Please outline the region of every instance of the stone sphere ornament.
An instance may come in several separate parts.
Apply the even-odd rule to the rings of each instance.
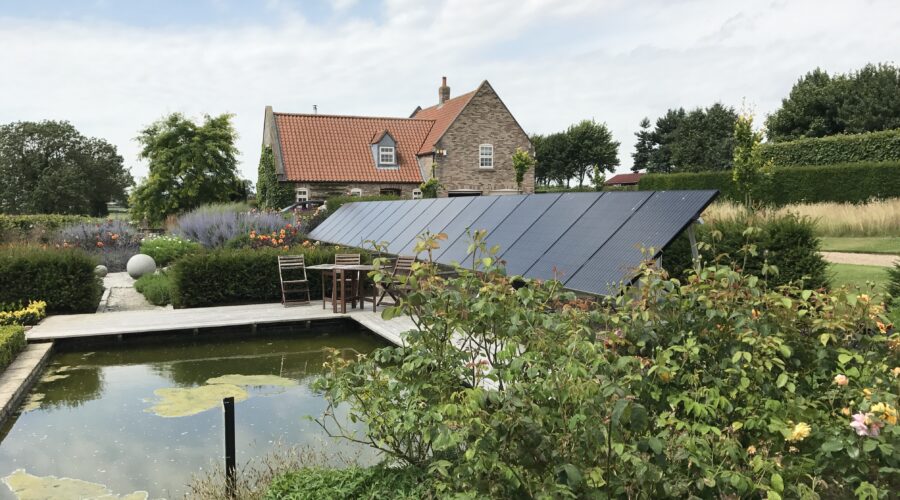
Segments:
[[[108,273],[108,270],[106,266],[102,265],[97,265],[94,269],[94,271],[93,271],[95,275],[101,278],[105,277]]]
[[[156,269],[156,263],[151,256],[144,254],[138,254],[133,256],[128,260],[126,268],[127,272],[132,279],[137,279],[145,275],[154,273]]]

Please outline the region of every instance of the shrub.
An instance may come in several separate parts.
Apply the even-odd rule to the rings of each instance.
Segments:
[[[860,203],[875,199],[885,199],[895,197],[900,193],[900,160],[891,162],[846,164],[819,166],[776,168],[771,181],[761,188],[756,198],[761,203],[779,206],[795,203],[839,202],[848,203]],[[736,191],[731,172],[702,172],[704,173],[648,174],[641,177],[639,184],[640,190],[670,190],[719,189],[722,197],[738,202],[742,201],[740,194]]]
[[[79,223],[95,223],[101,221],[87,216],[75,215],[45,214],[21,215],[10,215],[0,214],[0,242],[49,243],[53,240],[58,230],[66,226]]]
[[[355,202],[374,201],[392,201],[399,200],[400,197],[393,195],[382,195],[356,196],[343,195],[339,196],[334,196],[327,198],[325,206],[329,215],[336,212],[343,204]]]
[[[56,237],[57,245],[66,248],[78,248],[96,256],[99,262],[108,268],[109,272],[120,272],[125,270],[128,260],[134,255],[139,253],[141,237],[127,221],[109,219],[101,222],[79,223],[67,226],[61,229]]]
[[[199,252],[203,249],[198,243],[175,236],[165,235],[146,239],[141,243],[140,252],[148,255],[153,258],[158,267],[164,267],[169,265],[179,258],[185,255]]]
[[[31,301],[46,301],[48,313],[79,313],[94,312],[97,308],[102,291],[101,281],[92,272],[97,263],[93,257],[80,250],[74,249],[48,249],[26,246],[0,248],[0,303],[27,303]]]
[[[900,129],[858,134],[836,135],[818,138],[807,138],[784,142],[767,143],[762,146],[761,153],[765,160],[772,160],[779,167],[830,165],[844,163],[871,162],[900,162]]]
[[[900,262],[895,262],[894,266],[888,269],[888,281],[885,287],[886,291],[890,296],[895,308],[900,308]]]
[[[900,335],[885,324],[882,306],[867,298],[842,291],[832,294],[789,286],[773,288],[757,278],[724,266],[710,266],[681,280],[668,279],[652,267],[643,267],[637,284],[606,300],[591,302],[563,290],[557,281],[510,280],[494,258],[483,258],[480,270],[456,269],[458,277],[444,278],[430,265],[418,266],[408,283],[412,290],[396,306],[385,310],[384,318],[409,314],[417,328],[406,333],[404,346],[383,348],[361,358],[347,359],[334,352],[313,387],[323,392],[329,404],[319,422],[340,433],[331,420],[335,412],[366,423],[365,433],[352,436],[382,450],[392,462],[424,468],[441,496],[465,498],[847,498],[861,492],[869,498],[889,498],[896,489],[900,459],[897,382],[900,375]],[[493,256],[478,233],[475,244],[481,258]]]
[[[23,326],[13,325],[15,326],[0,326],[0,372],[14,360],[18,353],[22,351],[26,346],[27,342]]]
[[[698,242],[704,243],[700,253],[704,263],[727,260],[722,263],[732,263],[742,269],[744,273],[766,278],[770,286],[782,285],[804,279],[804,287],[819,288],[828,284],[827,264],[819,253],[820,242],[814,231],[813,220],[790,213],[785,214],[749,213],[740,210],[734,216],[714,219],[695,227]],[[680,278],[693,266],[689,241],[685,233],[671,243],[663,252],[663,267],[674,277]],[[777,273],[763,271],[766,265],[776,267]]]
[[[356,498],[376,499],[383,498],[416,500],[434,497],[431,493],[426,474],[413,468],[392,468],[377,466],[368,468],[353,467],[341,469],[333,468],[305,468],[276,477],[269,487],[265,498],[273,500],[316,500],[326,498]]]
[[[46,302],[42,301],[30,301],[26,307],[21,307],[21,303],[12,307],[0,305],[0,326],[11,325],[19,325],[24,326],[35,325],[46,316]]]
[[[264,248],[235,250],[225,249],[186,256],[176,261],[169,273],[172,283],[171,289],[173,305],[177,308],[201,307],[243,303],[275,302],[281,299],[278,273],[277,256],[287,254],[304,254],[307,266],[334,262],[335,253],[362,252],[364,261],[368,261],[368,254],[360,250],[335,247],[294,248],[289,250]],[[321,272],[307,271],[311,294],[314,300],[321,297]]]
[[[199,208],[187,214],[180,216],[172,232],[176,235],[197,242],[206,248],[221,248],[230,240],[240,235],[246,234],[253,230],[264,233],[280,230],[285,224],[285,219],[281,214],[265,212],[253,212],[246,209],[246,205],[238,204],[226,204],[222,205],[210,205]]]
[[[164,306],[171,303],[171,281],[168,275],[164,272],[144,275],[134,282],[134,288],[146,298],[151,304],[159,306]]]

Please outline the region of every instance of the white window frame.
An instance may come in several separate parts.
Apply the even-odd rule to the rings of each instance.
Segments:
[[[419,189],[413,189],[412,192],[412,198],[413,200],[417,200],[422,199],[422,191]]]
[[[494,149],[492,144],[480,144],[478,151],[478,165],[480,169],[494,169]],[[484,152],[485,148],[489,148],[489,153],[487,154]],[[485,164],[487,159],[487,165]]]
[[[299,188],[295,188],[295,202],[309,201],[309,189],[307,188],[297,187]]]
[[[379,158],[379,165],[396,165],[396,152],[395,147],[391,146],[379,146],[378,150]],[[390,161],[385,161],[386,155],[389,155]]]
[[[361,197],[362,195],[362,190],[359,188],[352,188],[350,191],[350,196],[353,197]]]

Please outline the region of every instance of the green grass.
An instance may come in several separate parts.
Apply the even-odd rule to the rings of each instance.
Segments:
[[[161,272],[162,273],[150,274],[140,277],[134,284],[135,289],[140,293],[152,304],[159,306],[164,306],[171,303],[171,284],[169,276],[165,273]]]
[[[848,264],[830,264],[829,268],[832,278],[832,287],[835,288],[846,285],[865,287],[867,280],[876,283],[876,291],[883,291],[888,278],[887,271],[888,267]]]
[[[900,237],[821,237],[822,251],[861,253],[892,254],[900,255]]]

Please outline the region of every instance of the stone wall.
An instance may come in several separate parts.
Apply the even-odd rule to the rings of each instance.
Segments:
[[[401,184],[359,183],[307,183],[299,182],[292,184],[294,188],[305,188],[309,189],[309,199],[314,200],[324,200],[331,196],[344,195],[349,195],[352,189],[357,188],[361,189],[363,196],[369,196],[382,194],[380,189],[399,189],[401,199],[411,199],[414,188],[418,190],[419,184],[409,184],[405,183]]]
[[[435,147],[439,150],[446,150],[446,154],[435,154],[435,172],[442,186],[441,196],[446,196],[449,191],[478,191],[486,195],[494,191],[508,191],[517,189],[512,161],[512,154],[520,147],[534,154],[529,138],[489,84],[485,83],[472,98]],[[479,165],[479,148],[480,144],[493,144],[494,168],[482,169]],[[532,168],[526,173],[521,190],[526,193],[534,193],[534,172]]]

